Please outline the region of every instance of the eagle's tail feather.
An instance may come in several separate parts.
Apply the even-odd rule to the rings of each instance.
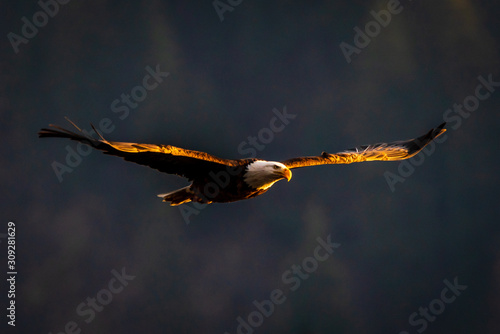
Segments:
[[[186,186],[186,187],[167,193],[162,194],[158,194],[157,196],[163,198],[164,203],[165,202],[170,202],[170,206],[175,206],[192,201],[194,197],[194,194],[190,188],[192,186]]]

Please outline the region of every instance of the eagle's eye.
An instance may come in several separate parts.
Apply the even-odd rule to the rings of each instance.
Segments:
[[[275,169],[279,169],[279,166],[277,165],[273,165],[274,170]]]

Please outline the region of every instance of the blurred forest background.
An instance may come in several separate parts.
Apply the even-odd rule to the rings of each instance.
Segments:
[[[219,15],[212,2],[152,1],[119,2],[106,0],[62,3],[53,17],[37,13],[43,9],[35,0],[2,4],[0,127],[3,138],[1,159],[2,217],[0,236],[4,239],[8,220],[16,222],[17,254],[16,329],[23,333],[140,333],[238,333],[290,333],[498,333],[500,326],[500,256],[498,144],[500,129],[500,87],[495,87],[469,114],[446,111],[475,94],[481,77],[500,83],[499,2],[463,0],[425,1],[401,1],[398,13],[348,62],[340,47],[342,42],[355,46],[355,26],[362,30],[375,17],[369,12],[387,10],[388,1],[280,1],[261,3],[249,1],[216,2],[227,11]],[[106,118],[112,121],[113,131],[105,135],[109,140],[170,144],[230,158],[241,158],[238,145],[268,126],[275,109],[298,115],[257,154],[263,159],[274,160],[341,150],[363,144],[417,137],[450,117],[446,140],[423,158],[391,189],[385,175],[406,172],[399,162],[376,162],[351,165],[325,166],[294,170],[291,182],[278,182],[268,193],[253,200],[207,206],[189,217],[188,225],[179,208],[162,203],[155,195],[187,185],[185,180],[93,151],[59,181],[51,165],[55,161],[65,164],[68,140],[38,140],[36,132],[51,123],[67,126],[64,115],[86,129]],[[319,237],[325,240],[330,234],[332,242],[341,244],[327,260],[320,262],[294,292],[281,276],[313,255]],[[148,66],[170,74],[126,115],[111,108],[113,102],[142,84]],[[0,238],[1,325],[7,327],[6,240]],[[258,318],[254,301],[267,300],[274,289],[280,289],[286,298],[268,317]],[[13,47],[10,32],[22,37],[22,27],[35,16],[41,26],[36,35]],[[452,281],[468,287],[451,303],[440,302],[445,280]],[[121,272],[134,276],[119,293],[108,294],[113,270]],[[77,312],[78,305],[96,297],[107,304],[92,317]],[[429,306],[437,316],[417,314]],[[238,317],[257,326],[243,328]]]

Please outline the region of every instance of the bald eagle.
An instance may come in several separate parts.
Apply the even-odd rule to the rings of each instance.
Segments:
[[[56,125],[49,124],[49,128],[42,129],[38,132],[39,137],[53,137],[68,138],[85,144],[102,151],[106,154],[121,157],[126,160],[153,168],[165,173],[178,175],[192,181],[190,185],[174,191],[157,195],[173,206],[189,202],[210,203],[214,202],[225,203],[252,198],[267,192],[274,183],[283,179],[290,181],[292,174],[291,169],[296,168],[328,164],[348,164],[356,162],[373,161],[396,161],[410,158],[420,152],[426,145],[446,131],[444,123],[433,129],[424,135],[410,140],[359,146],[333,154],[324,152],[318,156],[299,157],[279,162],[252,158],[248,159],[223,159],[207,153],[185,149],[169,145],[146,144],[108,141],[92,126],[99,138],[96,139],[85,133],[71,121],[66,119],[76,128],[77,132],[70,131]]]

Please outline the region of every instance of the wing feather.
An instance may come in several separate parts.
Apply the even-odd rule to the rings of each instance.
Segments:
[[[162,145],[109,141],[103,138],[101,134],[92,126],[94,130],[98,135],[100,139],[95,139],[79,128],[72,122],[68,120],[79,132],[73,132],[56,125],[50,124],[48,129],[42,129],[38,132],[39,137],[58,137],[67,138],[84,143],[102,151],[106,154],[121,157],[126,160],[153,168],[165,173],[174,174],[192,179],[194,179],[211,171],[221,170],[228,167],[238,167],[247,161],[241,160],[223,159],[207,153],[198,151],[185,149],[170,145]]]
[[[404,141],[398,141],[387,143],[380,143],[369,145],[364,145],[333,154],[324,152],[319,156],[310,156],[294,158],[281,162],[289,168],[296,168],[328,164],[347,164],[368,161],[394,161],[407,159],[412,157],[417,154],[427,145],[433,140],[445,132],[444,127],[446,123],[442,124],[426,133],[426,134],[417,138]]]

